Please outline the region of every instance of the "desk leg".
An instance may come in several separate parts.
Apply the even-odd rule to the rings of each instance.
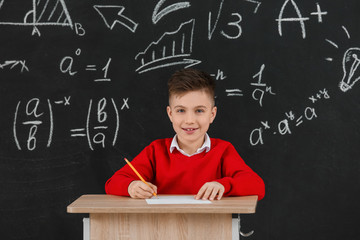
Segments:
[[[232,240],[232,214],[170,214],[166,213],[162,214],[153,213],[135,214],[105,214],[90,214],[90,240],[141,240],[145,239],[154,240],[185,240],[189,239],[204,240]]]

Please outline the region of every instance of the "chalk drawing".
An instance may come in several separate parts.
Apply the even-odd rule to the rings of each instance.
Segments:
[[[349,39],[350,39],[350,35],[347,29],[345,28],[347,27],[342,26],[342,28],[345,32],[348,38]]]
[[[125,8],[124,6],[112,5],[93,5],[94,8],[99,14],[104,21],[107,27],[113,30],[113,29],[117,23],[121,24],[132,32],[134,33],[135,32],[138,25],[137,23],[136,23],[131,19],[123,15]]]
[[[338,49],[339,49],[339,46],[334,42],[328,39],[325,39],[325,41],[326,41],[333,46]],[[349,33],[346,27],[344,26],[342,26],[342,28],[344,31],[348,39],[350,39],[351,38]],[[325,58],[326,61],[330,61],[330,62],[334,60],[332,59],[334,58],[329,57]]]
[[[49,0],[32,0],[32,9],[27,12],[23,18],[23,22],[13,21],[4,22],[0,22],[0,25],[28,26],[32,26],[33,30],[32,34],[40,36],[40,32],[37,27],[40,26],[61,26],[73,28],[73,23],[65,3],[64,0],[57,0],[53,1]],[[0,2],[0,10],[4,4],[5,0]]]
[[[339,48],[337,44],[332,41],[328,39],[325,39],[325,40],[336,48]]]
[[[139,53],[135,56],[135,60],[139,60],[141,66],[136,69],[136,72],[141,73],[147,72],[156,69],[163,68],[176,65],[185,65],[185,68],[187,68],[195,65],[201,63],[201,61],[194,59],[190,59],[192,52],[194,30],[195,22],[195,18],[181,24],[178,29],[172,32],[165,32],[158,40],[151,43],[144,51]]]
[[[343,71],[343,77],[339,85],[341,91],[345,92],[349,90],[353,87],[356,82],[360,80],[360,70],[359,66],[360,62],[360,48],[351,48],[347,50],[344,54],[342,63]]]
[[[175,3],[166,7],[160,11],[159,10],[166,0],[160,0],[155,7],[152,16],[152,22],[155,24],[162,18],[166,15],[172,12],[182,9],[190,7],[190,3],[188,2],[181,2]]]

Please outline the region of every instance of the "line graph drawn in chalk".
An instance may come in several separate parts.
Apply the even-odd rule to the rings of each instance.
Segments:
[[[191,19],[190,21],[184,22],[179,26],[177,30],[170,32],[166,32],[157,40],[152,42],[148,45],[144,51],[140,52],[135,56],[135,60],[141,64],[135,71],[139,73],[143,73],[149,71],[161,68],[178,65],[185,65],[185,69],[186,68],[199,64],[202,61],[195,59],[191,58],[193,43],[194,28],[195,24],[195,19]]]
[[[69,27],[73,30],[73,23],[66,5],[64,0],[27,0],[25,3],[23,0],[17,4],[11,3],[10,5],[10,0],[0,0],[0,25],[27,26],[33,27],[32,35],[36,34],[40,37],[40,32],[37,26],[56,26]],[[21,9],[17,7],[21,5]],[[22,10],[25,9],[25,12]],[[5,14],[6,16],[4,20]]]

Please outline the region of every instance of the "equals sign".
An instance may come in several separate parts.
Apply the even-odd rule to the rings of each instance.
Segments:
[[[70,131],[71,133],[71,137],[84,137],[86,136],[85,132],[85,128],[80,128],[78,129],[71,129]]]
[[[296,126],[298,126],[303,123],[302,117],[304,116],[300,116],[296,121]]]
[[[85,70],[88,71],[97,71],[96,65],[87,65]]]
[[[237,89],[226,89],[227,96],[243,96],[242,91],[243,90]]]

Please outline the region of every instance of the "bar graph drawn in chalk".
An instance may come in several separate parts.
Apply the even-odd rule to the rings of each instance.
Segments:
[[[185,65],[185,68],[193,66],[202,62],[196,59],[191,59],[195,21],[195,18],[188,21],[183,23],[179,26],[177,30],[170,32],[166,32],[157,40],[152,42],[148,46],[144,51],[140,52],[135,56],[135,60],[139,62],[140,66],[136,70],[136,72],[141,73],[161,68],[165,68],[170,66],[181,65]]]
[[[21,3],[14,4],[14,0],[0,0],[0,25],[28,26],[32,26],[33,30],[32,34],[38,34],[40,37],[40,32],[37,27],[40,26],[57,26],[68,27],[73,28],[73,23],[67,8],[64,0],[22,0]]]

